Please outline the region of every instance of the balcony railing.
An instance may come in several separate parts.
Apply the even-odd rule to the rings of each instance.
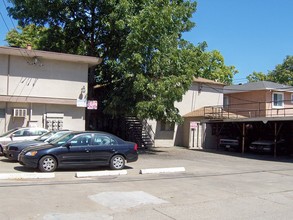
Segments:
[[[212,119],[231,119],[246,118],[269,117],[288,117],[293,116],[293,103],[291,103],[291,100],[283,100],[283,106],[273,106],[272,102],[262,102],[244,103],[231,105],[221,106],[208,106],[204,107],[204,117]]]

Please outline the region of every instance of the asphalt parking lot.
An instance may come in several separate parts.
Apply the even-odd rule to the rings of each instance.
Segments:
[[[83,178],[75,178],[76,170],[59,170],[55,172],[55,177],[48,179],[30,179],[0,180],[0,189],[4,194],[0,198],[1,209],[0,214],[0,219],[44,219],[48,220],[71,219],[165,219],[273,219],[291,219],[293,215],[293,157],[276,157],[265,155],[242,154],[233,152],[211,151],[198,151],[175,147],[173,148],[157,148],[153,150],[141,151],[137,162],[128,164],[126,175]],[[24,173],[37,172],[37,170],[27,169],[16,163],[8,162],[2,157],[0,161],[0,173]],[[167,168],[184,166],[185,172],[140,174],[141,169],[160,168]],[[77,170],[83,172],[104,171],[106,167],[84,170]]]
[[[199,175],[210,175],[225,174],[241,172],[253,172],[280,169],[290,169],[293,161],[293,156],[280,156],[275,158],[271,155],[251,154],[243,154],[235,152],[219,151],[215,150],[207,151],[191,150],[179,147],[175,147],[171,148],[157,148],[146,150],[139,150],[139,159],[137,162],[126,164],[127,165],[125,169],[128,176],[141,176],[139,172],[143,169],[185,167],[185,173]],[[41,173],[36,169],[27,168],[16,162],[10,161],[4,157],[0,157],[0,173]],[[76,172],[89,172],[110,170],[109,167],[98,167],[87,169],[82,168],[74,169],[60,169],[55,172],[55,181],[61,180],[60,181],[74,180]]]

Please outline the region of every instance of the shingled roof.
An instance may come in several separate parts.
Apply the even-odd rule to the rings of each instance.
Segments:
[[[238,85],[225,86],[224,89],[224,94],[237,93],[251,91],[267,90],[282,91],[293,92],[293,87],[291,86],[286,85],[272,82],[268,81],[257,81],[259,82],[254,82]]]

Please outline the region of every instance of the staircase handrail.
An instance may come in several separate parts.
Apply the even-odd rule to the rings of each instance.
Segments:
[[[155,132],[153,130],[151,124],[150,126],[146,119],[144,119],[142,120],[143,130],[145,130],[151,139],[152,143],[156,142],[154,140],[155,136]]]

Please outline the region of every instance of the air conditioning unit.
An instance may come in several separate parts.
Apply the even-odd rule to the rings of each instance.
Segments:
[[[13,117],[26,117],[27,115],[27,109],[14,109],[13,112]]]

